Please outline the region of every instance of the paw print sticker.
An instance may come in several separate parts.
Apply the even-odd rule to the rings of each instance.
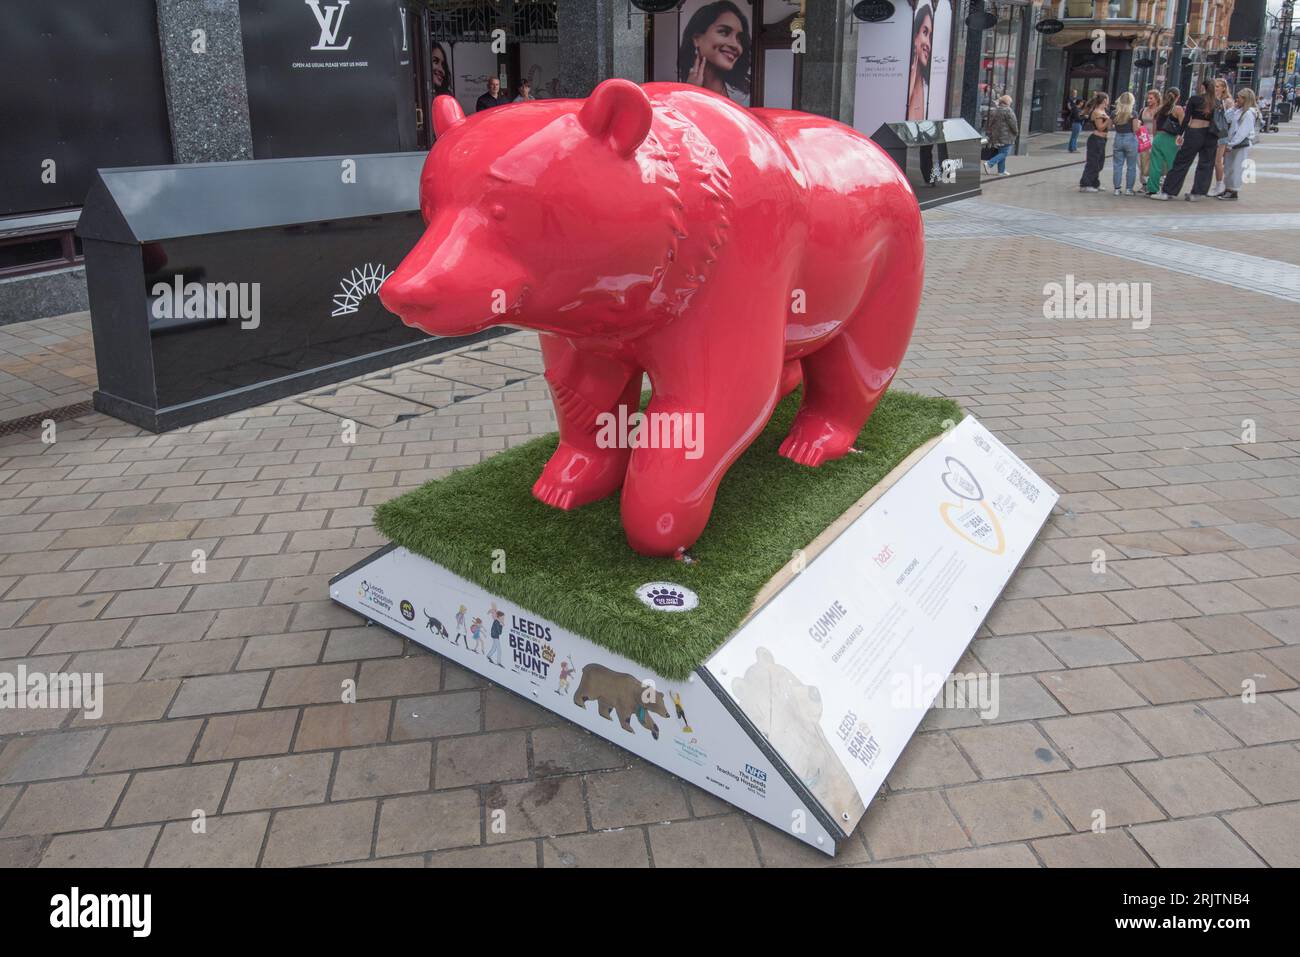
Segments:
[[[689,611],[699,606],[698,595],[690,589],[678,584],[669,582],[652,582],[640,586],[636,593],[641,602],[649,608],[656,611],[675,612]]]

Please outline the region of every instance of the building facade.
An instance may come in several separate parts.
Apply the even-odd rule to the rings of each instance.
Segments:
[[[1047,78],[1048,97],[1056,106],[1059,118],[1072,91],[1086,98],[1099,90],[1114,96],[1127,91],[1140,98],[1148,89],[1167,87],[1169,79],[1169,64],[1178,0],[1045,0],[1043,14],[1061,20],[1065,27],[1047,38],[1043,48],[1043,68]],[[1226,76],[1232,84],[1257,82],[1254,48],[1230,47],[1229,29],[1237,3],[1262,5],[1264,0],[1190,0],[1180,87],[1186,95],[1208,76]]]
[[[452,94],[469,113],[495,78],[510,101],[527,81],[534,97],[584,96],[604,78],[696,82],[747,106],[793,108],[833,117],[871,135],[887,122],[963,117],[979,130],[999,95],[1011,95],[1022,133],[1016,152],[1027,152],[1029,134],[1057,129],[1068,92],[1141,90],[1164,84],[1176,0],[904,0],[862,5],[850,0],[113,0],[12,0],[0,42],[0,86],[15,92],[0,154],[0,323],[87,308],[80,245],[73,231],[95,168],[424,150],[432,144],[430,107],[437,94]],[[1191,0],[1186,85],[1204,74],[1255,68],[1255,51],[1228,42],[1235,7],[1265,0]],[[1049,18],[1063,22],[1056,34],[1038,29]]]

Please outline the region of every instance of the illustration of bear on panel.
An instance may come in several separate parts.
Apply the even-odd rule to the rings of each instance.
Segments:
[[[766,425],[777,400],[803,382],[802,404],[779,454],[811,468],[847,454],[898,368],[911,337],[923,285],[923,229],[917,199],[896,163],[868,137],[833,120],[796,111],[746,108],[696,86],[610,79],[585,99],[551,99],[513,104],[466,117],[453,97],[439,96],[432,107],[436,141],[421,173],[420,204],[427,227],[420,241],[379,289],[382,303],[409,325],[439,336],[465,336],[499,324],[539,331],[561,442],[532,489],[536,499],[562,509],[573,509],[621,491],[621,520],[630,547],[647,556],[674,556],[691,546],[705,529],[722,477]],[[651,380],[653,397],[635,433],[610,443],[602,424],[627,421],[638,411],[643,371]]]
[[[814,796],[836,815],[849,814],[849,820],[856,820],[865,812],[865,807],[849,774],[822,731],[820,724],[823,708],[820,693],[816,687],[804,683],[789,669],[777,663],[768,648],[760,647],[756,649],[756,662],[748,667],[743,676],[732,680],[732,694],[744,712]]]
[[[625,731],[634,732],[629,720],[635,716],[639,723],[650,732],[656,741],[659,737],[659,727],[650,716],[650,711],[665,718],[670,717],[662,692],[654,691],[652,700],[648,700],[650,685],[645,685],[633,675],[617,672],[598,664],[587,664],[582,671],[582,676],[573,698],[575,705],[585,709],[586,702],[595,699],[598,713],[608,721],[611,717],[611,711],[617,714],[619,723]]]

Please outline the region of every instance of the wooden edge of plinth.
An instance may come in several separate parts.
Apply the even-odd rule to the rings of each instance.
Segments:
[[[944,435],[940,434],[923,443],[910,453],[881,480],[837,518],[803,549],[803,568],[809,564],[933,448],[943,439]],[[759,590],[749,611],[739,624],[737,630],[745,625],[792,580],[800,573],[791,563],[787,564]]]

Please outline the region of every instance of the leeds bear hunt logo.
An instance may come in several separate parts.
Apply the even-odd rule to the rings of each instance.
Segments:
[[[340,291],[333,296],[333,310],[330,316],[335,317],[354,314],[358,311],[360,304],[365,298],[376,294],[383,283],[391,273],[384,264],[367,263],[363,266],[354,268],[351,273],[340,281]]]
[[[321,6],[320,0],[305,0],[306,5],[312,10],[320,30],[319,37],[315,45],[310,48],[314,51],[328,51],[341,52],[349,49],[352,37],[348,36],[345,42],[339,44],[339,35],[344,14],[351,0],[340,0],[337,4]]]
[[[653,610],[671,612],[689,611],[697,607],[699,603],[697,594],[684,586],[668,582],[652,582],[640,586],[636,593],[641,602]]]

